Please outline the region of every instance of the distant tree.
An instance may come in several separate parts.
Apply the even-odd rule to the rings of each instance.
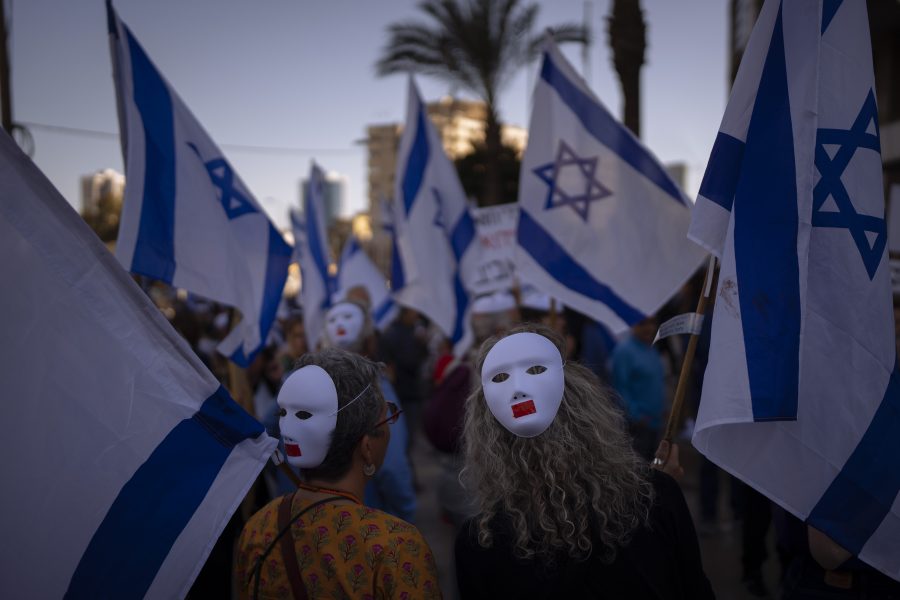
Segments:
[[[475,94],[486,103],[484,163],[485,169],[484,195],[480,198],[483,204],[496,204],[508,200],[502,188],[501,157],[503,150],[501,140],[501,123],[498,106],[498,95],[509,82],[517,70],[539,56],[543,35],[533,33],[539,8],[537,4],[518,0],[424,0],[417,6],[427,20],[402,22],[388,26],[389,39],[375,67],[379,75],[414,72],[431,75]],[[564,24],[547,29],[557,43],[589,43],[590,31],[578,24]]]
[[[454,162],[467,198],[481,199],[485,197],[487,168],[487,153],[485,144],[477,144],[471,153],[463,156]],[[500,183],[500,190],[499,203],[515,202],[518,197],[519,180],[521,161],[515,149],[502,144],[496,170],[499,175]]]

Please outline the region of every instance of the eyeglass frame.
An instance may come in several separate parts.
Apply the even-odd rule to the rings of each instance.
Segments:
[[[393,402],[387,401],[385,403],[389,412],[388,416],[369,428],[370,432],[375,430],[386,424],[391,425],[395,424],[399,420],[399,416],[405,411]],[[391,413],[392,408],[396,412]]]

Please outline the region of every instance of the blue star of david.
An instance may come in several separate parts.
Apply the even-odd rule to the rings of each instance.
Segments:
[[[446,226],[443,220],[443,200],[437,188],[431,188],[432,193],[436,204],[436,211],[433,223],[436,226],[446,231]]]
[[[579,158],[574,152],[564,141],[560,140],[557,155],[555,161],[533,169],[534,174],[547,184],[549,188],[545,205],[545,210],[569,205],[585,222],[588,220],[590,203],[600,200],[611,195],[611,191],[597,180],[595,176],[598,160],[597,156],[589,158]],[[579,194],[572,194],[561,188],[558,184],[562,170],[568,167],[578,169],[584,179],[584,185],[583,192]]]
[[[886,225],[883,218],[857,213],[841,178],[857,149],[864,148],[880,153],[880,141],[876,101],[871,89],[850,130],[821,128],[817,130],[815,153],[815,165],[821,176],[813,191],[813,202],[812,223],[813,227],[843,228],[849,231],[862,259],[870,279],[873,279],[883,256],[887,240]],[[823,205],[829,196],[833,198],[838,211],[821,211]],[[832,160],[825,149],[825,145],[840,145]],[[877,234],[871,246],[866,235],[867,232]],[[875,134],[865,133],[871,122],[874,126]]]
[[[220,157],[203,163],[213,184],[219,191],[219,199],[230,221],[245,214],[258,212],[248,198],[234,187],[234,173],[230,166],[224,159]],[[192,143],[187,143],[202,161],[202,157],[196,146]]]

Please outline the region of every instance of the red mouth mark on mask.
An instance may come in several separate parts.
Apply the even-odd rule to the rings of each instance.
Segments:
[[[297,457],[301,456],[301,452],[298,444],[285,444],[285,451],[288,456]]]
[[[337,330],[337,334],[338,336],[342,336],[346,335],[346,331],[344,328],[340,327]]]
[[[529,400],[512,405],[513,418],[519,418],[528,415],[536,413],[536,408],[534,404],[533,400]]]

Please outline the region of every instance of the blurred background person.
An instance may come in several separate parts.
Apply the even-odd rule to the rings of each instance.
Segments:
[[[407,450],[408,433],[404,415],[400,414],[392,434],[382,466],[366,485],[364,500],[367,506],[377,508],[411,523],[415,521],[417,504],[411,468]],[[355,296],[347,295],[347,300],[335,304],[326,314],[325,347],[338,347],[374,361],[376,351],[375,331],[367,303],[363,300],[348,299]],[[379,386],[386,401],[399,406],[399,401],[392,385],[381,368],[379,371]]]
[[[659,440],[665,408],[665,380],[663,364],[659,353],[652,345],[657,329],[657,320],[651,316],[633,326],[630,335],[616,345],[612,355],[612,368],[614,385],[622,400],[628,420],[628,428],[633,440],[634,446],[638,453],[648,461],[652,459]]]

